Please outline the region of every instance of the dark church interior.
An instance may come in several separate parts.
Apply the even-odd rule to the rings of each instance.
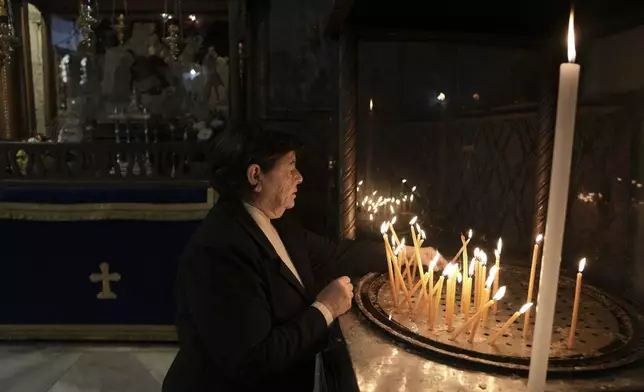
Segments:
[[[265,390],[332,392],[383,391],[644,391],[644,0],[413,1],[349,0],[0,0],[0,264],[0,392],[232,391]]]

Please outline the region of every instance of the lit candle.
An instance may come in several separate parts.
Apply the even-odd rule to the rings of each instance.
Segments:
[[[399,256],[401,252],[404,248],[404,239],[395,250],[393,259],[396,267],[396,271],[399,283],[402,287],[403,292],[405,296],[405,299],[408,304],[410,311],[412,308],[411,299],[403,278],[401,271],[401,266],[398,260]]]
[[[428,328],[433,329],[439,306],[440,306],[440,302],[442,295],[443,281],[444,283],[445,276],[449,276],[454,265],[450,263],[444,268],[443,272],[438,281],[437,286],[437,291],[436,296],[434,300],[434,308],[432,313],[430,317],[430,324]]]
[[[583,258],[579,263],[576,285],[575,293],[573,310],[569,335],[568,344],[568,348],[572,349],[574,342],[577,323],[579,305],[582,283],[582,274],[585,267],[586,262],[586,258]]]
[[[403,247],[401,252],[399,253],[399,257],[401,258],[405,265],[405,274],[407,278],[408,286],[409,284],[410,290],[413,286],[413,285],[411,273],[411,264],[409,260],[406,255],[406,250],[405,246],[406,240],[405,238],[402,238],[400,243]]]
[[[522,306],[520,310],[516,312],[506,321],[498,332],[489,340],[489,345],[493,345],[498,338],[510,327],[513,323],[534,304],[530,302]]]
[[[452,282],[450,294],[451,298],[451,307],[449,315],[449,319],[447,321],[447,330],[448,332],[453,330],[452,326],[453,322],[453,316],[455,305],[455,295],[457,283],[461,284],[462,280],[462,273],[458,272],[458,268],[455,268],[456,273],[453,274],[454,277]]]
[[[485,252],[481,251],[480,252],[478,257],[480,261],[480,268],[479,291],[479,297],[477,307],[481,307],[484,303],[483,296],[483,290],[484,290],[487,277],[487,256]]]
[[[471,298],[472,278],[474,274],[474,271],[476,267],[476,259],[473,259],[473,261],[470,265],[468,273],[468,277],[465,280],[466,282],[464,291],[463,291],[461,296],[465,298],[465,302],[463,302],[462,312],[466,315],[468,315],[470,311]]]
[[[428,283],[428,278],[430,277],[430,273],[426,273],[421,279],[422,285],[418,300],[414,308],[413,313],[415,313],[423,302],[423,300],[427,297],[430,304],[431,304],[433,296],[433,292],[432,288],[433,282]],[[440,256],[441,255],[437,252],[434,257],[430,263],[429,268],[432,269],[434,268]],[[429,283],[429,293],[427,293],[427,287]],[[431,305],[428,306],[428,311],[430,311]],[[433,278],[433,273],[431,273],[431,277]]]
[[[420,253],[420,249],[419,242],[417,238],[416,231],[414,225],[417,225],[418,217],[414,216],[409,223],[412,236],[412,239],[414,247],[416,259],[416,264],[414,264],[412,271],[412,278],[416,273],[416,266],[418,266],[421,279],[421,281],[424,274],[422,264]],[[420,229],[418,233],[420,235]]]
[[[391,243],[395,245],[400,243],[396,232],[394,226],[397,220],[397,216],[394,216],[391,221],[391,223],[389,227],[391,231],[392,235],[392,236],[394,239],[396,241]]]
[[[485,284],[484,289],[484,293],[482,303],[488,303],[490,295],[490,290],[495,280],[496,275],[499,270],[495,264],[490,270],[489,276]],[[487,321],[489,311],[485,310],[482,315],[481,319],[484,325],[488,322]]]
[[[451,261],[451,263],[452,263],[456,262],[463,252],[464,252],[466,244],[463,245],[465,246],[462,246],[454,257]],[[469,234],[473,233],[472,232],[470,228],[470,233],[467,234]],[[469,240],[466,242],[469,243]]]
[[[498,290],[500,277],[500,257],[502,249],[502,240],[500,237],[497,244],[497,249],[495,250],[496,262],[495,260],[496,271],[496,275],[495,277],[493,289],[495,293]],[[493,313],[497,314],[497,305],[496,302],[493,306]]]
[[[446,313],[445,320],[447,331],[451,331],[452,327],[452,323],[455,303],[455,293],[457,276],[459,275],[458,264],[454,264],[454,268],[450,272],[448,279],[447,289],[446,296]]]
[[[480,292],[479,291],[480,287],[481,275],[481,262],[479,257],[481,250],[478,248],[474,248],[474,258],[472,261],[476,265],[474,273],[474,278],[473,282],[474,286],[474,308],[478,310],[479,308],[479,296]]]
[[[569,63],[562,64],[560,68],[559,91],[556,120],[550,187],[547,211],[545,238],[547,239],[543,252],[543,263],[540,275],[538,310],[532,346],[528,387],[529,391],[541,391],[545,389],[547,371],[558,285],[570,181],[570,172],[572,156],[577,104],[580,67],[575,63],[574,15],[571,10],[568,34],[568,55]]]
[[[480,310],[478,311],[469,319],[456,330],[448,340],[454,340],[464,331],[470,326],[477,320],[480,320],[480,317],[484,310],[488,308],[498,301],[502,299],[506,291],[506,287],[502,286],[495,294],[493,298],[482,306]]]
[[[536,238],[534,247],[533,252],[531,268],[529,282],[528,290],[526,302],[532,302],[534,283],[539,253],[539,248],[540,244],[543,239],[543,235],[539,234]],[[530,319],[531,311],[532,310],[528,309],[525,315],[524,321],[523,334],[523,338],[526,339],[528,335],[530,328]]]
[[[461,236],[461,240],[463,244],[463,270],[465,274],[469,271],[468,264],[467,246],[472,238],[473,232],[471,228],[468,232],[468,237],[467,242],[464,237],[465,236]],[[464,301],[465,297],[463,295],[467,279],[463,279],[461,290],[461,311],[464,307]]]
[[[388,235],[387,234],[389,222],[384,222],[381,226],[381,231],[385,245],[386,254],[388,266],[389,278],[392,294],[392,298],[394,302],[394,308],[398,302],[393,269],[393,264],[392,260],[391,247],[389,243]]]
[[[433,312],[434,301],[433,300],[434,296],[433,287],[434,273],[434,269],[437,263],[441,256],[439,252],[437,251],[428,268],[428,274],[426,274],[427,285],[428,293],[428,314],[431,320]]]

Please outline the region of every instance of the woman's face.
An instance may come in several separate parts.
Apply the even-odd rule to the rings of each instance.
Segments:
[[[297,186],[302,183],[303,178],[296,166],[296,155],[293,150],[278,159],[273,168],[266,173],[262,172],[258,165],[251,165],[248,170],[249,183],[254,186],[253,197],[253,203],[272,219],[280,218],[286,210],[294,207],[297,190]]]

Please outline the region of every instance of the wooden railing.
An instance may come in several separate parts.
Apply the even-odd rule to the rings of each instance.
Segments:
[[[141,143],[121,144],[104,142],[69,144],[0,142],[0,182],[27,181],[41,181],[86,182],[90,181],[111,182],[182,181],[203,181],[208,179],[209,174],[208,155],[209,143],[193,142]]]

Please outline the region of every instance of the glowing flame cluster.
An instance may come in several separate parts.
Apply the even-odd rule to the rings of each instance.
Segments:
[[[415,199],[418,195],[416,191],[417,187],[413,186],[411,189],[411,193],[403,193],[396,197],[385,197],[379,194],[378,189],[364,196],[361,201],[356,201],[356,206],[362,208],[363,212],[369,215],[370,220],[374,220],[376,215],[380,213],[395,215],[400,210],[401,206],[408,206],[414,203]],[[359,193],[365,181],[360,181],[357,187],[357,191]],[[402,183],[406,183],[405,179]]]
[[[592,203],[592,204],[596,203],[598,199],[603,199],[603,197],[602,193],[596,193],[594,192],[584,193],[583,192],[578,194],[577,198],[581,201],[585,203]]]

